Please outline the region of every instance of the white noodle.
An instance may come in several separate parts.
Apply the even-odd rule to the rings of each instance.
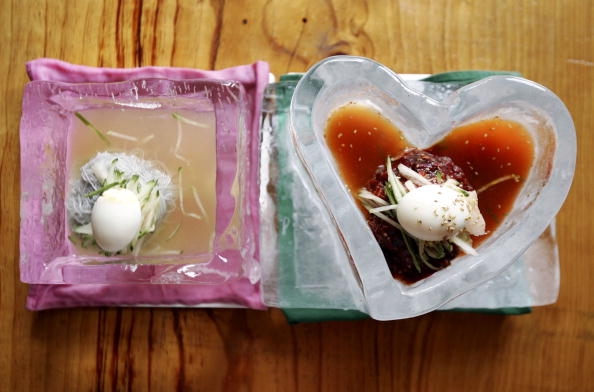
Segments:
[[[178,170],[178,190],[180,205],[181,212],[186,216],[201,220],[202,218],[200,215],[186,211],[184,205],[183,191],[182,180],[182,170],[181,166]]]
[[[106,133],[106,135],[115,137],[121,139],[134,142],[138,141],[138,138],[133,136],[117,132],[112,130],[108,130]]]
[[[197,190],[195,186],[192,186],[192,192],[196,203],[203,217],[207,217],[207,214],[205,209],[202,203],[199,195]]]

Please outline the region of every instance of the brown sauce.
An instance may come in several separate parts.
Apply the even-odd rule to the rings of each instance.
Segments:
[[[325,134],[326,142],[334,157],[346,185],[350,191],[355,193],[366,184],[373,175],[379,165],[385,164],[388,155],[397,155],[410,145],[403,136],[388,120],[379,113],[364,106],[352,103],[344,106],[335,111],[329,119]]]
[[[493,118],[480,121],[454,129],[448,135],[426,151],[430,153],[451,158],[455,164],[461,168],[473,188],[478,191],[479,207],[486,223],[487,234],[472,239],[475,247],[493,232],[509,212],[531,168],[534,158],[534,146],[531,136],[523,126],[516,122],[500,118]],[[361,104],[351,103],[336,110],[328,120],[325,135],[327,144],[332,153],[344,182],[353,195],[368,183],[380,165],[385,164],[387,156],[397,156],[412,145],[403,137],[403,133],[378,112]]]
[[[466,125],[456,129],[429,150],[436,155],[448,156],[462,168],[470,182],[479,193],[479,206],[485,220],[487,231],[492,231],[500,224],[511,209],[524,181],[528,175],[534,159],[534,145],[531,137],[527,130],[519,123],[499,118],[493,118]],[[506,180],[482,190],[489,183],[510,176],[516,176],[515,179]]]

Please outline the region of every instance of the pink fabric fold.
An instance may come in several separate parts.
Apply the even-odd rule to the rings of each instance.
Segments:
[[[177,285],[145,284],[81,284],[63,285],[31,284],[27,300],[27,308],[31,310],[40,310],[54,308],[89,306],[185,306],[189,307],[208,306],[238,306],[256,309],[266,309],[262,301],[259,282],[253,283],[246,278],[238,278],[216,285],[181,284]],[[252,169],[249,174],[251,183],[257,186],[259,154],[259,124],[262,96],[269,79],[269,68],[266,62],[258,62],[214,71],[169,67],[147,67],[126,69],[120,68],[101,68],[71,64],[60,60],[43,58],[27,62],[26,69],[30,79],[72,83],[90,83],[113,82],[144,78],[233,80],[242,84],[247,94],[250,111],[248,140],[250,141],[249,151]],[[258,216],[258,193],[255,189],[249,196],[255,227],[259,227]]]

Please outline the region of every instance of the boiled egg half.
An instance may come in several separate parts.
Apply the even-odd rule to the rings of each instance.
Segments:
[[[417,187],[406,193],[398,203],[396,209],[398,220],[405,231],[418,239],[428,241],[440,241],[450,239],[465,230],[471,235],[481,235],[485,233],[485,222],[478,208],[477,192],[469,192],[442,184],[431,184]]]
[[[136,194],[130,190],[121,188],[110,188],[103,193],[96,201],[92,209],[91,220],[92,232],[96,242],[102,249],[108,252],[116,252],[122,250],[127,246],[138,236],[142,220],[140,203]]]

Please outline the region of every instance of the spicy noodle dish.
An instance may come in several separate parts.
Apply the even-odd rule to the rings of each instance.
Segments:
[[[403,283],[412,284],[448,266],[461,254],[477,255],[476,249],[500,224],[511,209],[531,169],[534,159],[534,144],[529,132],[519,123],[498,117],[482,120],[453,129],[447,136],[429,148],[422,150],[411,145],[394,125],[374,109],[353,101],[336,109],[328,119],[324,135],[345,185],[355,199],[383,253],[392,276]]]

